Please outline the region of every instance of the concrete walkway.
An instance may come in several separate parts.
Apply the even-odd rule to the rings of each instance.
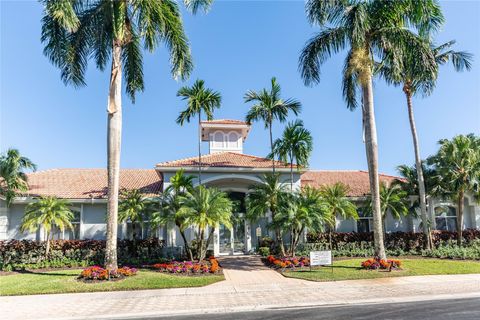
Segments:
[[[480,275],[421,276],[332,282],[314,282],[285,278],[279,274],[258,264],[258,258],[250,257],[221,258],[221,263],[224,267],[226,281],[199,288],[168,289],[48,295],[0,297],[0,319],[99,319],[130,318],[167,315],[242,311],[289,307],[337,305],[415,301],[472,297],[480,297]]]

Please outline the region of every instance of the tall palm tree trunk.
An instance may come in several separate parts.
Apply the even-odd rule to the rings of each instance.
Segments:
[[[291,182],[290,183],[291,191],[293,191],[293,157],[290,153],[290,178]],[[298,159],[297,162],[298,164]]]
[[[107,229],[105,259],[105,267],[109,270],[115,270],[118,268],[117,261],[117,236],[118,214],[118,199],[119,191],[120,169],[121,136],[122,124],[121,86],[122,82],[121,57],[122,49],[120,45],[114,43],[112,57],[112,63],[107,111],[108,111],[107,149],[108,165],[108,189],[107,212]]]
[[[368,167],[370,187],[372,198],[374,232],[374,246],[375,256],[385,260],[386,256],[384,245],[381,211],[379,187],[378,164],[378,149],[376,127],[374,110],[373,91],[372,77],[371,73],[367,73],[365,82],[362,86],[363,118],[363,122],[365,133],[365,138],[366,152]]]
[[[411,89],[405,84],[404,90],[407,100],[408,111],[409,119],[413,142],[414,147],[415,159],[415,163],[417,174],[419,194],[420,209],[423,228],[424,238],[424,246],[427,250],[431,250],[432,246],[430,234],[430,230],[428,221],[426,203],[426,195],[424,178],[421,160],[418,138],[414,116],[412,101],[412,96]]]
[[[464,197],[464,192],[462,188],[459,193],[457,201],[458,201],[457,206],[458,206],[457,223],[457,244],[458,246],[462,246],[463,234],[463,217]]]
[[[269,136],[270,140],[271,154],[273,155],[273,142],[272,127],[272,123],[270,120],[269,125]],[[275,162],[274,157],[272,157],[272,171],[274,175],[275,173]]]
[[[50,251],[50,232],[48,231],[46,231],[46,247],[45,256],[47,259]]]
[[[180,234],[184,242],[184,244],[185,250],[187,254],[190,261],[193,261],[193,254],[191,249],[186,238],[185,232],[184,231],[180,229],[180,226],[176,225],[179,227],[180,231]]]
[[[198,157],[199,161],[198,166],[199,186],[200,185],[202,184],[201,175],[202,160],[201,157],[201,111],[199,111],[198,122]]]

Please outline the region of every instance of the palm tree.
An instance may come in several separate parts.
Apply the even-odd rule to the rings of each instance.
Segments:
[[[203,80],[196,80],[194,84],[190,87],[186,86],[182,87],[177,93],[177,96],[182,97],[183,100],[187,100],[187,108],[181,112],[176,121],[179,124],[183,126],[184,122],[189,122],[194,117],[198,115],[198,157],[199,161],[198,166],[199,184],[201,184],[201,132],[200,128],[201,124],[202,111],[204,112],[208,120],[213,120],[213,112],[215,108],[219,108],[221,104],[221,97],[220,93],[205,87]]]
[[[286,206],[288,201],[286,201],[287,193],[285,185],[280,182],[279,173],[267,173],[261,178],[262,182],[251,187],[246,198],[247,218],[251,221],[255,221],[262,217],[263,217],[270,213],[272,222],[275,222],[277,213],[283,210]],[[278,252],[285,256],[285,251],[283,243],[282,232],[281,228],[274,224],[273,226],[275,234],[275,246]]]
[[[381,212],[383,233],[385,233],[385,220],[387,212],[390,212],[394,219],[400,220],[402,216],[406,216],[409,212],[408,201],[408,193],[402,189],[398,184],[392,184],[388,185],[382,182],[380,186]],[[369,214],[373,214],[372,198],[373,197],[369,196],[365,204],[365,213]]]
[[[439,66],[451,61],[456,71],[471,70],[472,55],[466,52],[449,50],[455,43],[455,41],[450,41],[437,47],[431,47],[437,64],[436,68],[432,68],[428,65],[424,65],[422,59],[418,59],[416,52],[402,56],[403,61],[394,61],[396,63],[380,65],[379,71],[389,84],[391,83],[397,86],[401,86],[406,97],[408,113],[413,142],[415,157],[415,165],[417,173],[418,183],[418,190],[420,209],[423,227],[423,231],[425,235],[425,245],[426,249],[431,250],[432,246],[430,239],[428,225],[427,221],[428,219],[427,213],[425,184],[420,152],[419,141],[414,116],[412,97],[419,93],[425,96],[430,95],[434,89],[437,76],[437,70]]]
[[[246,116],[246,122],[251,123],[254,121],[263,121],[266,129],[270,130],[269,131],[271,154],[274,151],[272,131],[272,125],[274,120],[277,120],[282,123],[286,121],[289,112],[292,111],[296,116],[301,110],[301,102],[291,98],[284,100],[280,97],[281,88],[275,77],[272,77],[270,90],[264,89],[258,92],[250,90],[246,92],[244,99],[245,103],[256,102],[251,107]],[[272,157],[272,168],[274,174],[275,172],[275,162]]]
[[[304,128],[302,120],[295,120],[297,121],[288,123],[283,133],[282,138],[276,139],[273,145],[273,153],[268,154],[268,157],[273,159],[275,155],[278,156],[279,160],[281,161],[290,163],[291,191],[293,191],[293,161],[295,160],[297,167],[297,169],[308,166],[308,160],[311,154],[313,147],[313,140],[310,131]]]
[[[185,234],[185,230],[190,226],[186,222],[185,216],[179,213],[182,204],[181,199],[185,196],[187,192],[193,192],[193,176],[188,176],[184,174],[184,169],[176,171],[175,175],[170,178],[170,184],[160,198],[160,210],[152,214],[152,221],[151,219],[152,226],[157,227],[168,225],[169,222],[173,222],[178,228],[184,243],[185,251],[191,262],[193,259],[193,254]]]
[[[289,200],[285,209],[278,213],[275,223],[290,233],[290,255],[295,256],[296,249],[305,230],[318,232],[323,230],[325,224],[329,224],[332,217],[323,201],[319,190],[311,187],[304,187],[297,193],[292,193],[287,197]]]
[[[355,204],[351,202],[348,198],[349,187],[341,182],[338,182],[332,185],[323,185],[320,189],[320,194],[329,214],[330,212],[331,219],[327,221],[329,224],[329,237],[330,249],[332,246],[332,231],[335,231],[336,225],[336,217],[340,216],[344,219],[353,219],[357,220],[358,218],[357,208]]]
[[[457,202],[457,241],[458,245],[462,245],[463,215],[464,207],[465,193],[471,192],[476,195],[480,195],[480,137],[470,134],[468,135],[460,135],[456,136],[451,140],[443,139],[439,141],[440,147],[438,153],[428,159],[429,164],[433,165],[437,172],[439,181],[443,190],[444,195]]]
[[[28,191],[27,175],[24,172],[25,169],[35,171],[37,168],[35,164],[28,158],[21,155],[17,149],[10,148],[0,156],[0,194],[4,195],[5,197],[7,207],[9,207],[13,201],[14,197],[20,192],[24,192]]]
[[[411,0],[401,1],[367,0],[334,0],[330,1],[316,0],[308,0],[306,6],[307,17],[312,25],[318,25],[322,30],[309,40],[303,49],[299,59],[299,69],[306,85],[319,83],[321,65],[332,55],[348,49],[343,72],[343,94],[349,109],[353,110],[357,108],[357,91],[361,91],[362,99],[362,115],[371,193],[373,197],[374,208],[373,213],[375,254],[381,258],[386,258],[381,223],[378,166],[377,136],[373,101],[373,80],[374,58],[378,57],[382,60],[394,59],[398,61],[398,57],[411,50],[417,52],[417,57],[433,68],[435,67],[435,61],[427,42],[421,37],[414,33],[412,29],[417,29],[422,34],[427,34],[433,30],[437,30],[444,20],[437,0],[415,1]]]
[[[108,179],[107,226],[105,261],[105,267],[109,270],[117,270],[117,232],[122,120],[122,75],[125,85],[125,91],[134,103],[135,93],[144,90],[142,46],[152,53],[161,43],[165,44],[170,54],[171,72],[175,78],[187,79],[193,67],[188,40],[185,34],[178,4],[174,0],[152,1],[118,1],[108,0],[84,1],[68,1],[44,0],[44,15],[42,19],[42,31],[41,40],[45,45],[44,52],[53,64],[61,70],[61,78],[65,84],[71,84],[77,87],[86,85],[85,74],[89,59],[92,58],[97,68],[103,71],[111,58],[109,90],[107,106],[107,157]],[[195,12],[212,1],[206,0],[185,0],[187,8]]]
[[[137,238],[136,227],[136,223],[143,224],[144,220],[153,212],[155,211],[154,204],[152,200],[146,198],[139,190],[134,189],[132,190],[122,190],[121,193],[119,207],[119,222],[122,223],[130,221],[132,225],[133,240],[135,241]]]
[[[31,232],[35,232],[38,228],[42,228],[45,233],[46,248],[45,257],[48,256],[50,249],[50,242],[53,228],[56,227],[62,232],[67,228],[73,230],[73,226],[71,222],[74,218],[74,214],[69,208],[70,204],[65,200],[52,197],[41,197],[38,201],[31,203],[26,207],[25,214],[22,220],[21,227],[22,232],[28,231]]]
[[[197,228],[196,238],[197,248],[197,257],[199,261],[204,260],[215,230],[220,223],[231,229],[232,227],[231,221],[232,209],[232,203],[227,194],[215,188],[209,188],[199,185],[191,193],[187,193],[182,200],[182,205],[178,213],[185,218],[186,224],[196,226]]]

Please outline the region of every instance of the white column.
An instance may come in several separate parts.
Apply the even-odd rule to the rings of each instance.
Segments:
[[[472,207],[471,206],[472,210],[471,211],[473,215],[473,219],[474,225],[472,225],[472,228],[480,229],[480,205],[474,203]]]
[[[245,232],[244,240],[245,242],[245,253],[249,253],[252,249],[251,232],[251,225],[247,219],[246,218],[244,222],[245,224],[245,228],[244,226]]]
[[[171,223],[170,222],[167,226],[167,247],[172,247],[176,246],[176,228],[175,224]]]
[[[8,209],[4,203],[3,204],[3,200],[0,207],[0,240],[5,240],[7,239],[8,225]]]
[[[219,225],[216,226],[213,236],[213,240],[214,256],[217,257],[219,256],[220,252],[219,235]]]

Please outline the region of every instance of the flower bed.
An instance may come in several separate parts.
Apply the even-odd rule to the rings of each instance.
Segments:
[[[114,272],[108,272],[108,270],[102,267],[98,266],[92,266],[83,270],[78,278],[78,279],[82,280],[86,282],[93,282],[109,280],[113,279],[118,280],[126,277],[133,276],[137,274],[137,269],[135,268],[125,267],[119,268]]]
[[[367,260],[366,260],[361,263],[361,267],[368,270],[376,270],[381,269],[396,270],[401,269],[401,262],[400,260],[392,259],[386,259],[372,258]]]
[[[278,258],[272,255],[268,255],[264,260],[265,264],[276,269],[295,268],[299,268],[303,267],[308,266],[310,262],[308,257],[303,256],[299,257],[284,257]]]
[[[165,263],[158,263],[150,266],[152,268],[157,270],[160,272],[175,274],[212,274],[221,272],[221,268],[218,263],[217,259],[211,257],[206,261],[197,262],[189,261],[182,261],[184,262],[177,261],[173,261]]]

